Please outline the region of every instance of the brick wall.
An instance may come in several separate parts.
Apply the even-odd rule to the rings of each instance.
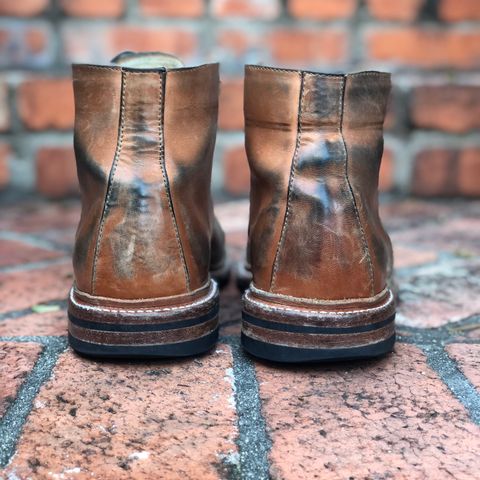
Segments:
[[[480,0],[160,0],[0,0],[0,185],[4,192],[30,191],[53,199],[76,193],[76,181],[71,143],[73,109],[69,62],[105,62],[121,50],[161,50],[173,52],[190,64],[211,61],[222,62],[222,90],[213,186],[216,194],[243,195],[248,191],[249,177],[243,146],[242,119],[242,73],[244,63],[260,63],[309,68],[328,72],[371,68],[393,71],[395,86],[386,125],[386,149],[381,175],[381,189],[429,196],[442,195],[480,196]]]

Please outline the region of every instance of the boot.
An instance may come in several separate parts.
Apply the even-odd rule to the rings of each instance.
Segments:
[[[375,72],[365,72],[348,75],[332,75],[247,65],[245,83],[245,106],[246,149],[252,175],[248,254],[247,266],[254,278],[244,297],[242,343],[247,351],[264,359],[286,362],[319,361],[376,357],[392,350],[395,338],[394,321],[395,313],[394,298],[387,284],[392,267],[392,247],[378,215],[378,176],[383,147],[383,124],[390,87],[390,74]]]
[[[186,69],[176,57],[158,53],[137,54],[127,52],[118,56],[108,66],[74,65],[75,125],[74,143],[82,201],[82,213],[76,236],[73,259],[75,279],[69,298],[69,342],[75,350],[85,355],[124,357],[163,357],[192,355],[207,351],[215,344],[218,334],[218,286],[211,276],[223,283],[228,279],[223,234],[213,215],[210,187],[212,160],[216,134],[219,80],[217,63]]]

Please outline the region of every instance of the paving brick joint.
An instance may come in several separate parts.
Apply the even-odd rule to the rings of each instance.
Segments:
[[[233,283],[221,293],[221,339],[211,353],[194,359],[142,362],[95,362],[75,355],[67,346],[65,300],[72,279],[70,262],[71,246],[80,206],[75,202],[56,204],[19,204],[3,208],[0,224],[0,480],[35,478],[75,479],[92,478],[245,479],[352,478],[475,478],[480,468],[480,246],[480,201],[426,201],[385,197],[380,211],[393,240],[400,299],[398,310],[398,342],[394,353],[380,360],[323,365],[281,366],[258,361],[243,353],[239,340],[241,301]],[[217,205],[216,212],[225,229],[231,258],[241,259],[246,239],[248,202],[240,201]]]

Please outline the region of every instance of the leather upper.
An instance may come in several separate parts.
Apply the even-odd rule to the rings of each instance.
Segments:
[[[268,292],[303,298],[333,300],[371,297],[384,290],[392,261],[391,244],[378,216],[378,176],[383,147],[383,122],[390,89],[390,74],[370,72],[348,75],[327,75],[308,72],[248,66],[245,79],[245,106],[246,148],[252,175],[248,258],[256,287]]]
[[[224,257],[223,243],[213,237],[213,213],[210,191],[211,165],[216,133],[218,102],[218,64],[167,70],[163,68],[147,69],[104,66],[74,65],[73,70],[76,116],[74,142],[82,199],[82,214],[75,241],[74,264],[76,288],[91,295],[113,298],[132,299],[164,297],[192,292],[205,285],[209,278],[210,246],[214,242],[220,251],[215,256]]]

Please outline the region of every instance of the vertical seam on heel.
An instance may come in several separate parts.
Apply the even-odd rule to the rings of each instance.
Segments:
[[[369,279],[370,283],[370,291],[373,296],[374,294],[374,272],[368,243],[366,237],[365,231],[363,227],[354,192],[349,178],[348,167],[349,160],[347,147],[343,131],[344,114],[345,104],[346,76],[344,76],[342,82],[341,101],[339,102],[340,116],[340,132],[345,154],[345,178],[350,194],[352,198],[352,202],[361,237],[363,250],[364,254],[367,258]]]
[[[290,207],[294,181],[299,153],[302,134],[302,116],[304,104],[304,84],[305,72],[300,73],[301,83],[298,104],[298,118],[296,142],[289,178],[286,210],[279,242],[278,242],[275,256],[270,284],[270,291],[272,291],[275,286],[279,263],[280,252],[284,244],[290,211]]]
[[[127,79],[127,74],[122,69],[121,76],[121,104],[118,130],[117,143],[113,161],[109,176],[106,197],[105,197],[101,220],[98,232],[94,255],[91,282],[91,288],[92,294],[95,294],[96,272],[98,259],[100,252],[106,218],[109,207],[109,201],[111,196],[115,174],[122,149],[125,123],[125,94]]]
[[[169,209],[175,233],[178,248],[184,272],[187,291],[191,291],[190,283],[190,279],[185,257],[185,255],[180,237],[176,216],[175,215],[168,177],[165,164],[164,128],[163,127],[164,119],[165,97],[166,73],[161,72],[159,76],[160,80],[159,116],[158,120],[159,134],[159,160],[163,178],[167,199]]]

